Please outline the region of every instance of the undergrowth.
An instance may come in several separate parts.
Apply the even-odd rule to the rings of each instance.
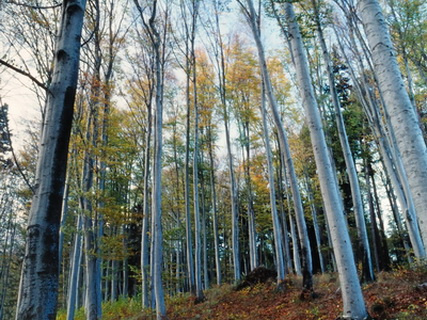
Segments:
[[[284,290],[280,292],[276,290],[276,285],[271,282],[255,284],[244,288],[239,291],[229,284],[214,287],[205,291],[207,301],[195,305],[195,299],[188,294],[181,294],[166,298],[166,302],[169,320],[203,319],[227,320],[248,319],[259,320],[263,319],[310,320],[333,320],[340,316],[342,309],[341,295],[337,274],[329,273],[315,276],[314,283],[317,298],[302,301],[299,297],[301,290],[301,278],[291,275],[287,277]],[[427,319],[427,270],[425,266],[410,269],[406,268],[398,268],[390,272],[378,273],[376,282],[363,285],[364,296],[369,313],[375,320],[410,320]],[[103,303],[103,320],[155,320],[155,315],[152,310],[142,310],[139,298],[121,299],[115,302]],[[84,320],[84,313],[81,309],[76,312],[75,320]],[[57,320],[66,320],[65,311],[60,311]]]

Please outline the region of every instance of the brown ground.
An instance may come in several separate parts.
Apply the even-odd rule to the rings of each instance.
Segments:
[[[204,303],[194,304],[194,299],[187,297],[176,297],[168,301],[168,320],[201,319],[215,319],[222,320],[245,319],[262,320],[269,319],[304,320],[324,320],[335,319],[340,316],[342,309],[341,295],[335,273],[315,277],[315,290],[318,295],[317,298],[300,301],[300,294],[301,280],[294,277],[288,277],[284,292],[278,292],[274,283],[259,284],[237,291],[227,285],[211,289],[206,292],[207,299]],[[404,320],[427,319],[427,269],[418,268],[417,270],[400,269],[392,272],[379,274],[377,282],[365,285],[363,289],[369,313],[375,319],[380,320],[391,319]],[[149,319],[146,317],[140,317],[137,319]]]

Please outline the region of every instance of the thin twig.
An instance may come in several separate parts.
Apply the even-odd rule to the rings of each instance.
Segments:
[[[27,77],[30,79],[40,87],[46,91],[49,91],[48,87],[39,80],[29,73],[7,62],[2,59],[0,59],[0,64],[6,66],[6,67],[11,69],[18,73]]]

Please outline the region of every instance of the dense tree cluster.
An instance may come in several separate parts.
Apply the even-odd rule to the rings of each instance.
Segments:
[[[315,296],[313,273],[338,272],[341,288],[344,319],[368,319],[360,283],[375,281],[376,274],[395,265],[426,263],[427,205],[426,93],[427,87],[426,8],[420,0],[278,1],[129,0],[72,0],[60,2],[50,1],[5,1],[0,3],[0,73],[31,81],[27,90],[32,92],[35,109],[40,108],[40,121],[27,128],[27,140],[21,151],[13,150],[5,84],[0,82],[0,219],[0,319],[55,319],[59,308],[66,310],[67,319],[73,320],[77,309],[84,307],[87,319],[102,319],[102,302],[140,296],[143,308],[155,308],[158,320],[166,317],[165,296],[190,292],[198,303],[205,299],[204,291],[214,284],[239,283],[244,275],[262,266],[276,271],[279,290],[290,272],[302,277],[302,296]]]

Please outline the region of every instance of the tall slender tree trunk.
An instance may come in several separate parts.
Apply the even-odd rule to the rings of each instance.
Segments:
[[[426,254],[419,230],[411,194],[406,192],[407,190],[402,185],[406,178],[406,174],[400,170],[401,166],[397,164],[395,160],[396,154],[391,152],[391,147],[388,139],[383,127],[380,122],[380,117],[378,113],[378,108],[370,94],[370,90],[367,84],[367,80],[363,75],[361,81],[361,85],[358,80],[341,43],[339,43],[341,52],[349,68],[351,77],[355,85],[357,94],[367,116],[369,122],[376,136],[378,146],[384,165],[393,185],[396,195],[404,215],[411,243],[416,257],[425,258]],[[363,71],[363,64],[360,57],[358,57],[359,66]],[[367,94],[367,98],[363,95],[364,90]],[[399,175],[397,171],[401,173]]]
[[[78,292],[78,282],[79,274],[81,270],[81,266],[82,244],[82,238],[81,234],[82,228],[82,222],[83,220],[81,212],[77,218],[77,225],[76,232],[74,238],[74,243],[73,254],[71,258],[71,267],[69,283],[67,305],[67,320],[74,320],[74,316]]]
[[[286,268],[288,273],[293,272],[293,270],[289,240],[289,235],[288,237],[289,230],[284,203],[285,194],[283,190],[283,162],[281,161],[281,157],[279,157],[279,162],[276,177],[277,181],[276,185],[278,186],[279,200],[278,198],[279,203],[280,213],[283,229],[283,247],[284,251]]]
[[[191,47],[191,52],[190,50],[192,64],[193,78],[192,76],[193,90],[194,123],[194,138],[193,161],[193,207],[194,213],[195,235],[195,274],[196,296],[197,301],[202,301],[206,298],[204,298],[202,282],[202,261],[201,234],[200,213],[199,194],[198,169],[199,135],[199,115],[197,93],[197,73],[195,51],[194,47],[196,27],[196,21],[199,1],[193,2],[192,24]]]
[[[274,123],[278,132],[280,145],[283,152],[284,162],[288,171],[292,195],[294,202],[298,233],[301,245],[302,257],[303,287],[305,291],[312,291],[313,286],[312,271],[312,264],[311,249],[303,210],[299,188],[288,141],[278,110],[277,103],[274,93],[273,88],[267,66],[263,45],[261,41],[259,25],[257,23],[258,19],[254,8],[252,0],[247,0],[248,8],[248,21],[251,27],[254,38],[256,43],[261,70],[265,84],[266,93],[273,116]]]
[[[350,185],[355,219],[356,223],[358,238],[358,246],[362,253],[363,274],[362,278],[366,281],[375,281],[375,276],[373,270],[369,244],[366,227],[363,204],[358,177],[356,168],[350,147],[343,117],[341,111],[341,106],[335,84],[331,59],[327,48],[320,22],[319,12],[317,0],[312,0],[313,5],[315,12],[315,18],[317,27],[317,31],[325,65],[327,70],[330,92],[334,108],[339,138],[343,153],[345,163]]]
[[[208,130],[209,152],[210,170],[210,185],[212,196],[211,194],[212,204],[212,218],[214,242],[215,261],[216,279],[217,285],[221,285],[221,279],[222,281],[221,273],[221,269],[219,249],[218,221],[217,212],[217,198],[215,182],[215,173],[213,155],[211,125],[209,125]]]
[[[149,267],[149,234],[148,229],[150,222],[150,192],[149,188],[150,174],[150,167],[152,128],[152,106],[150,102],[147,105],[147,128],[145,144],[144,167],[143,212],[141,238],[141,265],[142,287],[142,306],[146,308],[150,307],[149,290],[149,281],[148,277]]]
[[[163,65],[164,57],[160,47],[162,42],[155,23],[157,11],[157,1],[154,1],[152,9],[152,15],[149,21],[151,32],[152,43],[155,54],[156,93],[156,104],[155,123],[154,130],[155,134],[154,143],[153,186],[152,201],[153,227],[153,235],[154,239],[153,248],[153,261],[154,271],[152,277],[153,284],[156,301],[156,311],[158,320],[164,319],[166,312],[162,280],[163,258],[163,239],[161,219],[162,215],[161,201],[162,197],[162,187],[161,183],[162,169],[162,149],[163,139],[162,135],[163,119],[163,94],[164,90],[163,75]]]
[[[379,88],[383,95],[386,108],[390,117],[391,126],[395,133],[397,141],[397,145],[403,161],[419,222],[419,225],[424,244],[427,242],[427,148],[412,105],[399,70],[395,54],[386,22],[384,18],[379,4],[377,0],[358,0],[358,10],[360,14],[371,51],[374,67],[379,84]]]
[[[313,226],[315,233],[316,244],[319,258],[319,262],[321,271],[321,273],[325,273],[325,268],[323,256],[321,248],[321,239],[318,221],[317,216],[317,212],[316,207],[314,201],[313,191],[311,185],[308,175],[304,168],[304,174],[307,190],[308,199],[310,203],[310,207],[312,212]]]
[[[231,216],[232,227],[231,236],[232,258],[233,262],[234,280],[235,282],[241,279],[240,256],[239,233],[239,227],[238,216],[239,218],[237,187],[234,171],[233,156],[231,146],[229,115],[226,99],[226,74],[224,50],[219,19],[219,7],[218,0],[214,0],[215,12],[215,21],[217,34],[218,50],[217,60],[219,91],[223,116],[226,140],[227,156],[228,167],[230,179]]]
[[[66,171],[68,148],[79,67],[80,41],[86,2],[82,1],[64,1],[62,7],[62,20],[56,44],[52,78],[47,95],[47,112],[41,139],[40,150],[36,173],[36,188],[31,207],[26,237],[26,246],[18,297],[16,320],[56,319],[59,265],[58,260],[58,243],[61,214],[61,204],[64,188]]]
[[[268,178],[269,186],[270,203],[272,219],[273,223],[273,227],[275,250],[277,277],[277,281],[279,285],[285,278],[285,263],[283,253],[283,237],[282,230],[280,222],[278,215],[276,203],[276,193],[274,177],[274,170],[273,166],[270,139],[268,134],[269,130],[268,130],[266,117],[265,96],[264,82],[262,82],[261,104],[261,108],[263,131],[263,137],[265,146],[267,161]]]
[[[244,172],[248,197],[247,202],[248,228],[249,254],[250,270],[255,269],[258,265],[257,251],[256,240],[256,236],[255,217],[253,196],[251,176],[250,169],[250,136],[249,121],[245,119],[242,122],[242,127],[244,144],[242,152],[243,154],[244,168]]]
[[[291,47],[295,61],[295,65],[297,80],[300,86],[303,103],[310,132],[311,140],[320,182],[321,191],[332,238],[333,248],[335,253],[343,299],[343,318],[363,319],[368,316],[363,297],[358,277],[350,240],[344,215],[344,210],[331,160],[326,143],[319,112],[316,100],[315,100],[302,40],[299,28],[291,2],[283,4],[285,18],[287,23]]]

